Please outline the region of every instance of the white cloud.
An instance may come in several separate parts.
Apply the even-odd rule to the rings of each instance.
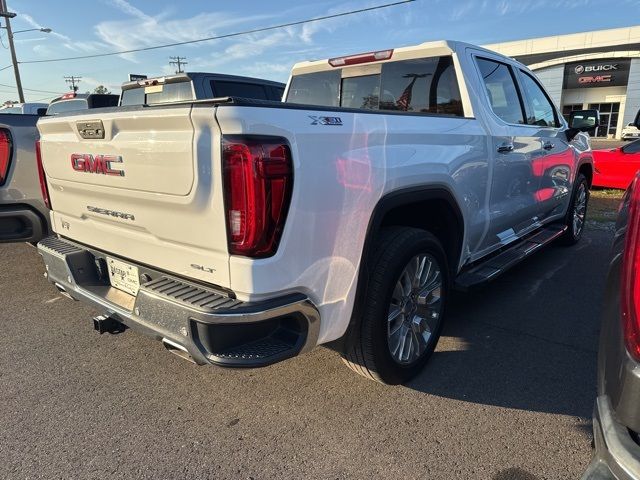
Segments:
[[[523,0],[500,0],[496,2],[491,2],[487,0],[469,0],[457,4],[451,12],[450,19],[455,21],[470,17],[482,13],[494,13],[500,16],[517,15],[521,15],[530,12],[543,9],[556,10],[569,10],[577,8],[582,8],[596,3],[596,0],[539,0],[535,1]]]
[[[143,20],[147,20],[151,18],[143,12],[126,1],[124,0],[105,0],[107,4],[117,9],[126,14]]]
[[[93,91],[96,87],[101,85],[104,86],[113,93],[119,93],[121,84],[108,83],[89,76],[83,76],[80,84],[79,91],[82,92],[89,90],[89,91]]]

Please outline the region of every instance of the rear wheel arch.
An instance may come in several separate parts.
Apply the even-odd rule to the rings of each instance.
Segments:
[[[378,237],[385,228],[397,226],[413,227],[428,231],[437,238],[444,247],[450,271],[448,276],[452,281],[455,276],[461,256],[464,233],[464,221],[462,213],[454,196],[447,187],[420,187],[404,189],[388,193],[379,200],[374,209],[370,219],[363,247],[357,281],[356,295],[353,310],[345,338],[361,316],[363,299],[366,295],[367,280],[371,274],[367,260],[371,255]],[[415,215],[420,212],[425,212],[425,215]]]
[[[392,192],[381,199],[374,210],[369,227],[363,253],[363,261],[370,250],[371,244],[383,228],[398,226],[412,227],[428,231],[436,237],[444,247],[450,267],[453,275],[457,269],[462,252],[462,244],[464,236],[464,221],[462,213],[454,196],[447,187],[418,187]]]

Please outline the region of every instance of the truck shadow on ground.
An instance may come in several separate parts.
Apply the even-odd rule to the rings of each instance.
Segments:
[[[609,233],[591,232],[581,245],[570,249],[553,246],[531,258],[486,287],[467,293],[453,292],[443,334],[437,349],[423,373],[406,386],[425,393],[463,401],[532,411],[570,415],[590,419],[595,396],[597,347],[601,305],[610,240]]]

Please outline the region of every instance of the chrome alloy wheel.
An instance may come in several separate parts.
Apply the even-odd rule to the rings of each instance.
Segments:
[[[401,364],[410,364],[419,359],[426,349],[433,334],[436,330],[441,320],[443,301],[441,297],[442,293],[442,276],[438,263],[434,257],[429,254],[420,254],[413,257],[404,268],[394,288],[388,313],[387,336],[389,350],[394,360]]]
[[[587,198],[586,185],[583,183],[581,183],[578,190],[576,197],[573,214],[573,233],[575,238],[579,237],[583,229],[585,220],[587,204]]]

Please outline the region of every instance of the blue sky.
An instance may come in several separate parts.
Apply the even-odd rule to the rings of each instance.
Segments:
[[[157,75],[173,73],[168,57],[174,55],[187,56],[187,71],[213,71],[286,81],[291,66],[297,61],[314,59],[415,44],[430,40],[453,39],[479,44],[640,24],[640,0],[418,0],[412,3],[367,13],[273,31],[192,45],[110,57],[52,63],[20,64],[22,80],[27,101],[47,100],[69,89],[62,78],[66,75],[83,76],[80,91],[91,90],[101,83],[115,92],[130,72]],[[316,1],[200,0],[171,1],[167,0],[91,0],[84,2],[61,0],[9,0],[9,10],[18,14],[11,24],[14,30],[42,27],[52,28],[53,33],[27,32],[15,35],[18,60],[25,61],[115,51],[194,39],[283,23],[386,3],[391,0]],[[13,69],[0,70],[0,100],[17,99]],[[0,68],[11,64],[4,30],[0,50]]]

